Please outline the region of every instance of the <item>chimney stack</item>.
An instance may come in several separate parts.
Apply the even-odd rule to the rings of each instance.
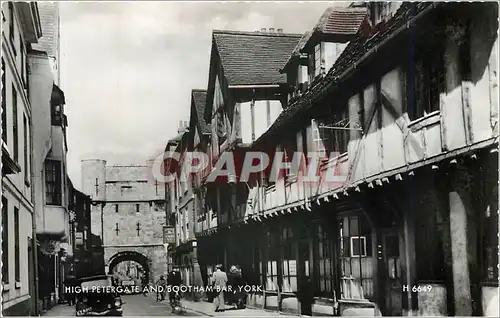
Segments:
[[[283,29],[282,28],[278,28],[277,31],[279,33],[283,33]]]
[[[261,28],[261,32],[266,32],[266,28]]]
[[[273,28],[269,28],[269,33],[274,33],[275,29]]]
[[[179,121],[178,135],[179,134],[181,134],[185,132],[186,130],[186,121],[181,121],[183,120]]]

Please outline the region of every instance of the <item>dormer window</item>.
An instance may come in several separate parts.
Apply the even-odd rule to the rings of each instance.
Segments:
[[[315,79],[320,75],[323,73],[324,63],[325,65],[324,48],[324,43],[319,43],[314,47],[314,51],[312,54],[311,62],[310,66],[311,68],[310,77],[311,75],[310,82],[312,83],[314,79]]]
[[[370,4],[371,6],[370,10],[371,22],[374,27],[376,25],[383,21],[386,21],[392,17],[392,11],[391,2],[374,2]]]

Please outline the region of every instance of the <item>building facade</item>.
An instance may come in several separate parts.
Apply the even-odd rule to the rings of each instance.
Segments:
[[[199,263],[202,268],[213,264],[240,265],[246,281],[264,286],[264,292],[249,295],[248,304],[284,312],[318,315],[465,315],[498,316],[498,158],[497,3],[386,3],[370,2],[354,4],[347,8],[329,8],[310,32],[300,37],[292,36],[287,51],[278,54],[281,66],[267,70],[279,80],[266,81],[263,58],[272,54],[257,55],[247,68],[243,65],[253,54],[245,39],[261,50],[267,46],[254,44],[265,35],[214,31],[205,117],[212,125],[208,152],[212,171],[221,170],[224,153],[230,151],[235,158],[249,151],[261,151],[272,156],[283,152],[282,161],[301,169],[278,169],[276,180],[270,179],[268,170],[244,183],[231,176],[225,182],[205,176],[203,186],[206,192],[205,209],[195,209],[197,220],[205,220],[209,211],[217,216],[216,228],[197,232]],[[270,103],[264,102],[267,116],[253,116],[257,100],[279,100],[282,106],[274,117]],[[284,35],[270,35],[269,48],[283,48]],[[316,180],[305,181],[307,169],[315,164],[320,177]],[[240,50],[247,59],[223,58],[228,51],[233,55]],[[258,118],[266,120],[261,133],[254,123]],[[311,291],[314,300],[310,304],[304,291]],[[240,124],[251,129],[245,138]],[[249,101],[249,112],[244,116],[244,104]],[[296,161],[291,153],[304,154]],[[260,81],[251,82],[257,72]]]
[[[91,233],[100,237],[104,251],[104,261],[107,268],[105,273],[113,273],[113,268],[123,260],[132,260],[139,263],[148,274],[151,281],[157,279],[166,272],[166,253],[163,243],[163,228],[166,222],[164,191],[159,182],[152,181],[151,166],[118,165],[106,166],[106,161],[97,159],[82,160],[82,189],[85,194],[90,196],[92,200],[91,217]]]
[[[30,97],[33,102],[33,158],[34,192],[37,239],[37,256],[39,284],[39,306],[41,310],[47,310],[57,303],[64,302],[64,286],[63,282],[72,269],[73,243],[70,206],[72,200],[71,185],[67,172],[67,129],[68,121],[65,112],[66,103],[64,92],[60,89],[59,70],[59,9],[57,3],[38,3],[43,36],[38,43],[33,46],[29,56],[30,68]]]
[[[2,218],[2,315],[29,315],[36,312],[36,273],[35,260],[36,240],[33,231],[34,212],[33,181],[32,143],[33,130],[32,125],[33,115],[32,111],[35,106],[30,97],[29,69],[29,56],[31,46],[37,42],[41,36],[41,30],[40,19],[36,3],[24,3],[4,2],[2,6],[2,52],[1,56],[2,74]]]

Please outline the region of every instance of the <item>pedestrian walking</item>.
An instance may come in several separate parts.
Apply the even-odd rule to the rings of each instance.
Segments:
[[[148,295],[149,289],[148,287],[150,286],[149,284],[149,280],[147,276],[145,275],[143,276],[142,277],[142,293],[144,296],[145,297]]]
[[[157,292],[157,301],[161,301],[165,300],[165,291],[167,283],[163,275],[162,274],[156,284]]]
[[[228,279],[227,275],[222,269],[222,265],[216,265],[216,270],[213,276],[213,285],[215,296],[214,302],[215,304],[215,312],[225,312],[225,306],[224,293],[227,287],[227,283]]]

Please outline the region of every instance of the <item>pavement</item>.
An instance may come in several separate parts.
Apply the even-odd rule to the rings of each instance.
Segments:
[[[212,317],[281,317],[291,317],[298,318],[294,315],[286,315],[275,312],[258,309],[250,308],[238,309],[234,306],[226,306],[226,307],[224,312],[214,312],[215,307],[213,303],[211,303],[204,301],[198,301],[198,302],[182,299],[181,301],[181,305],[186,315],[200,315]],[[156,303],[166,304],[168,306],[169,302],[168,299]],[[156,295],[150,294],[151,298],[156,301]]]
[[[123,316],[198,316],[221,317],[298,317],[293,315],[286,315],[274,312],[251,308],[237,309],[235,307],[227,306],[225,312],[214,312],[214,304],[203,301],[196,302],[182,299],[181,304],[182,309],[180,312],[172,313],[168,299],[161,301],[156,301],[156,295],[152,293],[145,296],[141,294],[135,295],[122,295],[123,305]],[[66,304],[62,304],[54,307],[42,316],[75,316],[75,308]]]

